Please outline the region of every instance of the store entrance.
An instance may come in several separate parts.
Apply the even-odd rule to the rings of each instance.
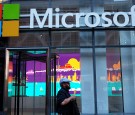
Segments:
[[[56,79],[55,81],[56,75],[56,55],[54,54],[50,54],[49,50],[47,49],[38,50],[36,49],[22,49],[16,50],[10,49],[6,49],[6,67],[5,86],[5,90],[4,107],[4,111],[9,115],[48,115],[52,113],[56,114],[55,113],[55,109],[56,85]]]

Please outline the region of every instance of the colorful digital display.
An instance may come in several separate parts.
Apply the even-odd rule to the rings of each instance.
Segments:
[[[56,91],[58,91],[60,89],[59,82],[61,78],[65,77],[72,81],[70,84],[71,84],[71,86],[70,93],[72,94],[76,94],[76,96],[80,96],[80,90],[81,92],[80,85],[80,77],[81,79],[80,72],[80,54],[60,54],[59,57],[57,67],[57,87]]]
[[[80,71],[80,54],[75,54],[59,54],[59,57],[57,58],[56,71],[57,75],[56,76],[56,94],[60,88],[60,86],[59,82],[61,78],[65,77],[71,80],[72,82],[70,83],[71,85],[70,93],[72,94],[76,94],[76,96],[80,96],[81,92],[80,80],[81,76]],[[26,64],[26,89],[24,86],[20,86],[21,88],[19,89],[25,88],[24,92],[20,92],[20,94],[24,94],[27,96],[45,96],[46,94],[46,64],[45,62],[33,61],[27,61]],[[119,53],[118,52],[116,56],[116,51],[114,56],[113,53],[108,53],[111,51],[108,51],[107,56],[107,72],[108,90],[108,96],[120,96],[122,95],[121,78],[120,59]],[[11,61],[9,64],[9,68],[8,87],[8,92],[9,96],[13,96],[15,93],[15,88],[14,83],[15,83],[13,75],[13,64]],[[53,78],[51,82],[53,86]],[[51,76],[52,78],[54,77],[52,76]]]
[[[108,96],[122,96],[122,92],[121,79],[121,74],[120,59],[120,54],[118,50],[111,50],[113,49],[109,50],[108,48],[107,53],[107,73],[108,89]]]
[[[56,82],[56,94],[60,88],[59,82],[61,78],[65,77],[71,80],[71,86],[70,93],[72,94],[76,94],[76,96],[80,96],[80,90],[81,92],[80,85],[80,77],[81,79],[80,72],[80,55],[78,54],[59,54],[59,58],[57,59],[56,70],[57,75]],[[27,61],[26,64],[26,85],[25,92],[24,92],[26,96],[45,96],[46,94],[46,63],[37,61]],[[107,53],[107,69],[108,91],[108,95],[111,96],[120,96],[122,95],[121,80],[120,66],[119,55],[115,56],[117,55],[112,56],[111,54]],[[8,84],[8,88],[9,96],[11,96],[15,94],[14,89],[15,91],[15,86],[13,85],[15,81],[14,82],[13,71],[13,64],[11,61],[9,64],[9,71]],[[19,86],[23,88],[25,87],[23,86]],[[51,82],[52,82],[53,85],[53,79]],[[34,71],[35,69],[35,73]]]
[[[70,92],[72,94],[76,94],[76,96],[80,96],[80,55],[78,54],[59,54],[59,58],[57,59],[56,70],[57,75],[56,82],[56,94],[59,89],[60,89],[60,85],[59,82],[61,78],[66,77],[72,81],[71,83],[71,87]],[[46,94],[46,63],[37,61],[27,61],[26,64],[26,89],[24,86],[20,86],[20,89],[24,90],[20,92],[20,95],[31,96],[45,96]],[[11,61],[9,64],[9,69],[8,86],[8,92],[9,96],[14,96],[15,94],[15,87],[13,84],[15,83],[13,75],[13,64]],[[53,80],[51,82],[53,85]],[[24,76],[20,76],[21,78]]]

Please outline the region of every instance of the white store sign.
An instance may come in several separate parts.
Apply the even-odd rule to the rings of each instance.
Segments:
[[[34,28],[34,18],[35,18],[39,27],[39,28],[43,28],[45,25],[45,23],[47,20],[48,18],[48,25],[46,25],[49,28],[60,28],[60,21],[62,25],[62,26],[66,28],[72,28],[74,27],[79,28],[80,26],[80,21],[81,17],[84,17],[84,20],[83,20],[86,26],[90,27],[90,28],[99,26],[100,24],[103,27],[110,27],[113,23],[118,27],[124,27],[128,25],[129,23],[130,18],[131,20],[131,26],[135,26],[135,5],[131,7],[130,12],[116,12],[113,14],[110,12],[105,12],[100,15],[99,14],[94,12],[86,13],[70,13],[60,14],[60,9],[58,8],[55,9],[55,15],[53,12],[53,8],[48,8],[45,13],[46,14],[38,14],[36,9],[30,9],[30,28]],[[66,19],[69,17],[75,17],[75,24],[67,24]],[[118,20],[119,16],[123,16],[124,20],[121,24]],[[95,20],[94,23],[91,23],[89,19],[92,15],[93,16]],[[113,16],[113,18],[111,19],[106,16]],[[55,19],[55,26],[53,23],[53,19]],[[41,21],[40,16],[42,16],[43,17]]]

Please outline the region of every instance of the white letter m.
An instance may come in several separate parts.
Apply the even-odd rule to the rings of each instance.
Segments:
[[[30,12],[30,28],[34,28],[34,15],[38,24],[39,28],[43,28],[46,20],[47,18],[47,16],[49,16],[48,19],[48,27],[51,28],[52,28],[52,8],[48,8],[43,16],[42,22],[40,19],[38,14],[37,13],[36,9],[31,9]]]

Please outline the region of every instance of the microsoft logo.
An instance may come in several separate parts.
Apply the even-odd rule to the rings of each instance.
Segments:
[[[20,9],[20,5],[18,4],[0,4],[0,37],[8,37],[19,36],[19,21]]]

